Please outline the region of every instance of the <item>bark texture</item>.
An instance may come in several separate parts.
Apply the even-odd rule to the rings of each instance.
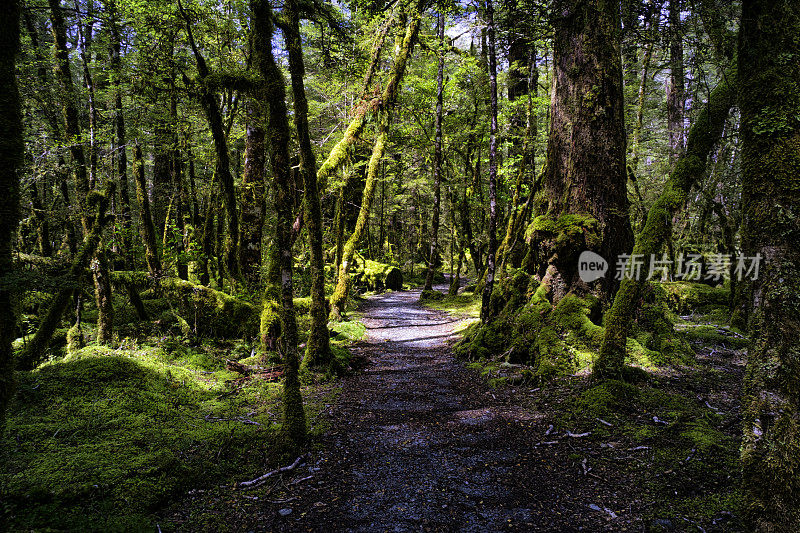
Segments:
[[[291,446],[300,447],[306,440],[306,421],[299,381],[298,335],[293,298],[292,269],[293,265],[291,236],[293,219],[293,201],[291,187],[291,166],[288,149],[290,136],[286,105],[284,80],[272,53],[271,42],[273,33],[271,8],[268,0],[250,0],[254,49],[254,64],[263,80],[259,95],[269,107],[269,135],[274,186],[276,220],[275,243],[280,269],[280,297],[281,349],[285,365],[284,370],[283,406],[284,410],[284,432]]]
[[[544,191],[536,205],[536,217],[527,231],[532,240],[529,250],[532,269],[550,289],[553,303],[571,291],[581,294],[591,292],[603,300],[609,300],[615,287],[613,276],[607,276],[589,287],[580,280],[578,273],[578,255],[585,250],[595,251],[613,265],[618,255],[630,252],[633,239],[629,221],[626,182],[626,153],[620,37],[619,0],[560,0],[555,2],[553,13],[554,36],[554,89],[551,103],[550,130],[543,180]]]
[[[316,165],[316,161],[311,143],[308,120],[308,106],[303,79],[305,74],[299,18],[299,10],[296,0],[287,0],[285,11],[288,23],[288,30],[286,36],[294,101],[294,122],[298,137],[300,166],[304,187],[304,211],[310,246],[311,295],[312,301],[310,309],[311,321],[311,330],[307,341],[305,357],[303,363],[304,367],[328,365],[332,362],[332,354],[329,343],[329,332],[327,326],[327,304],[325,296],[325,287],[322,216]]]
[[[745,378],[743,437],[741,450],[746,516],[751,531],[787,532],[800,530],[800,351],[796,335],[800,327],[800,219],[797,211],[800,206],[800,105],[800,4],[790,1],[744,0],[738,55],[739,65],[743,184],[744,242],[747,255],[763,257],[758,278],[752,284],[751,342]]]

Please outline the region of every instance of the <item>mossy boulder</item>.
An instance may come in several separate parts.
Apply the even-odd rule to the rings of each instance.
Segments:
[[[357,257],[355,261],[351,275],[353,286],[360,289],[371,291],[396,290],[401,290],[404,280],[402,270],[396,266],[388,264]]]
[[[436,301],[441,300],[446,296],[442,292],[434,290],[423,290],[420,295],[420,301]]]

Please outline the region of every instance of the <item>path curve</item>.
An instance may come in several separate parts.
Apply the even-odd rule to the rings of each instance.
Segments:
[[[331,414],[332,428],[323,439],[323,450],[310,469],[318,481],[306,490],[292,512],[277,529],[287,531],[488,531],[529,530],[542,528],[542,510],[524,483],[515,477],[515,469],[530,449],[530,426],[537,422],[537,416],[512,406],[501,393],[487,388],[483,378],[454,361],[450,347],[455,337],[453,331],[461,320],[419,305],[419,290],[372,296],[362,308],[369,336],[354,348],[368,359],[362,374],[346,378],[339,403]]]

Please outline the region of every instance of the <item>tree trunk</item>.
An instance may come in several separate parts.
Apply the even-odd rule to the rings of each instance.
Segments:
[[[317,175],[316,162],[310,138],[308,120],[308,107],[303,79],[305,75],[297,0],[287,0],[285,12],[288,22],[288,29],[285,33],[287,44],[294,101],[294,122],[298,137],[300,162],[300,169],[303,179],[305,193],[304,202],[306,227],[308,232],[310,245],[311,295],[312,301],[310,309],[311,321],[311,329],[307,343],[304,367],[329,365],[332,360],[332,354],[329,344],[329,332],[327,326],[327,304],[325,296],[325,287],[322,216]]]
[[[577,256],[586,249],[598,253],[614,265],[618,256],[630,251],[632,236],[628,215],[625,157],[625,132],[620,37],[619,0],[558,0],[553,11],[554,39],[554,83],[546,164],[543,174],[544,190],[535,207],[535,212],[539,214],[530,227],[532,265],[555,303],[571,291],[579,295],[593,293],[603,301],[609,301],[616,285],[612,275],[599,279],[590,287],[579,278]]]
[[[67,47],[66,26],[59,0],[48,0],[51,16],[52,30],[55,46],[55,76],[59,83],[63,100],[63,116],[65,128],[64,132],[74,164],[74,173],[77,201],[85,236],[90,230],[87,220],[88,215],[85,204],[85,199],[90,189],[87,175],[85,155],[83,150],[77,103],[77,97],[70,71],[69,51]]]
[[[488,62],[490,85],[490,115],[489,178],[489,215],[487,264],[485,280],[482,293],[481,320],[485,322],[490,319],[490,302],[493,289],[496,265],[497,237],[497,151],[496,143],[497,131],[497,84],[494,13],[492,0],[486,0],[488,44]]]
[[[420,22],[420,14],[416,9],[411,15],[405,34],[395,56],[395,61],[387,84],[379,101],[378,120],[378,131],[367,169],[367,177],[362,198],[361,209],[353,233],[345,244],[335,290],[331,300],[331,307],[330,318],[339,320],[344,312],[348,295],[349,283],[349,272],[356,245],[362,237],[369,213],[379,166],[384,153],[389,124],[389,115],[396,101],[401,81],[405,72],[406,65],[414,46]]]
[[[19,219],[19,177],[18,172],[23,163],[24,149],[20,98],[17,85],[15,61],[19,46],[19,32],[20,7],[17,0],[8,1],[0,24],[0,124],[4,133],[0,136],[0,277],[4,277],[12,272],[12,250],[14,238]],[[0,435],[5,428],[5,409],[12,396],[14,388],[14,365],[12,344],[16,323],[12,302],[12,290],[4,282],[0,289]]]
[[[93,184],[96,161],[94,141],[94,129],[89,130],[91,142],[90,149],[90,176],[87,177],[86,161],[82,145],[76,92],[72,81],[66,37],[66,26],[59,0],[49,0],[52,28],[55,43],[56,63],[56,76],[63,91],[65,132],[75,167],[74,172],[82,225],[85,237],[91,231],[85,198]],[[108,266],[104,256],[103,246],[100,242],[99,247],[100,257],[93,264],[93,276],[98,307],[98,331],[104,341],[110,340],[113,329],[113,309],[108,276]],[[84,73],[88,89],[90,113],[90,128],[96,128],[96,114],[93,85],[86,63],[86,44],[82,33],[78,35],[83,47],[81,52],[84,64]]]
[[[226,214],[226,233],[224,238],[223,263],[230,282],[241,279],[240,263],[238,246],[239,242],[239,219],[237,213],[235,185],[231,172],[230,159],[226,135],[219,103],[213,90],[206,86],[204,82],[211,72],[204,58],[201,54],[194,40],[191,21],[179,2],[179,6],[187,24],[187,36],[196,61],[200,80],[199,95],[200,102],[208,121],[214,143],[215,151],[217,158],[217,176],[222,187],[222,196]]]
[[[290,136],[285,97],[285,89],[283,77],[274,59],[271,46],[273,32],[271,22],[271,7],[268,0],[249,0],[252,16],[251,25],[254,47],[254,63],[263,80],[263,86],[259,89],[261,102],[269,108],[269,135],[271,151],[271,163],[275,185],[276,230],[275,235],[276,250],[280,258],[281,296],[281,343],[284,361],[284,385],[283,394],[285,435],[293,447],[300,447],[306,440],[306,422],[299,382],[298,335],[293,302],[291,229],[293,221],[290,160],[288,150]]]
[[[141,220],[140,229],[145,251],[146,259],[148,270],[153,277],[160,277],[162,268],[158,251],[156,234],[151,213],[150,204],[147,192],[144,164],[141,147],[137,141],[134,146],[134,175],[139,211]]]
[[[375,37],[373,44],[371,60],[363,81],[362,102],[355,110],[355,115],[348,127],[342,139],[336,144],[320,167],[317,172],[317,178],[320,188],[325,188],[328,179],[346,160],[348,149],[352,146],[363,130],[367,111],[371,106],[367,104],[370,99],[369,91],[376,71],[379,65],[385,39],[392,22],[392,17],[390,16]]]
[[[60,290],[53,298],[45,315],[33,339],[28,343],[24,352],[19,356],[18,364],[21,369],[30,369],[39,364],[46,353],[47,347],[75,291],[74,287],[70,286]],[[87,220],[91,225],[91,229],[84,239],[83,246],[73,259],[68,274],[68,279],[80,281],[85,272],[89,259],[94,255],[101,240],[104,226],[107,221],[106,210],[110,199],[114,192],[114,185],[111,181],[107,186],[105,193],[92,192],[87,199],[87,204],[93,207],[94,216],[87,216]]]
[[[684,147],[684,118],[686,98],[685,91],[685,80],[683,60],[683,49],[680,14],[681,7],[680,0],[669,0],[669,11],[668,16],[669,22],[670,56],[669,60],[670,72],[669,82],[667,88],[667,125],[669,134],[670,164],[674,165],[677,158],[682,154]]]
[[[263,226],[266,213],[266,203],[265,192],[266,188],[265,175],[266,155],[265,146],[264,113],[258,103],[252,103],[247,109],[247,119],[245,149],[245,163],[242,184],[240,189],[241,211],[240,255],[242,274],[251,287],[257,287],[261,280]]]
[[[438,251],[438,238],[440,219],[442,156],[442,128],[443,94],[444,52],[444,15],[439,13],[437,17],[439,50],[437,54],[438,58],[437,79],[437,93],[435,121],[434,166],[434,201],[433,205],[430,252],[424,290],[432,290],[432,285]]]
[[[800,327],[800,221],[796,215],[800,204],[800,123],[797,113],[800,102],[800,40],[800,3],[787,1],[745,0],[742,4],[742,19],[739,44],[739,107],[741,112],[742,165],[744,225],[743,242],[748,256],[761,255],[761,270],[752,284],[751,340],[744,383],[742,461],[746,520],[751,531],[792,532],[800,530],[800,353],[796,335]]]
[[[686,152],[676,163],[662,194],[650,209],[643,230],[638,234],[632,255],[640,255],[644,260],[643,271],[648,272],[650,255],[658,254],[671,235],[672,228],[671,223],[673,214],[685,205],[690,189],[705,173],[708,156],[721,134],[730,109],[734,102],[735,95],[732,87],[729,73],[710,95],[707,104],[690,129]],[[623,370],[628,331],[645,281],[633,278],[624,278],[621,283],[611,308],[606,315],[604,321],[606,328],[599,355],[594,365],[593,376],[600,379],[621,379]]]
[[[120,236],[121,254],[125,258],[126,268],[133,270],[131,224],[131,204],[128,185],[128,174],[127,145],[122,97],[123,91],[122,86],[121,43],[119,31],[119,23],[117,19],[116,3],[112,0],[108,3],[107,8],[109,12],[110,22],[111,45],[110,49],[111,59],[111,69],[113,73],[114,97],[114,144],[112,150],[115,156],[117,176],[117,181],[119,188],[120,203],[116,214],[121,232]]]

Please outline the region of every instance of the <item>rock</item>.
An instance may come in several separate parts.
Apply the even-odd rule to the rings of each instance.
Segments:
[[[650,531],[655,532],[659,532],[674,531],[676,528],[672,521],[668,519],[658,518],[652,520],[650,524]]]
[[[292,513],[292,509],[290,508],[283,508],[278,511],[279,515],[284,517],[289,515]]]

